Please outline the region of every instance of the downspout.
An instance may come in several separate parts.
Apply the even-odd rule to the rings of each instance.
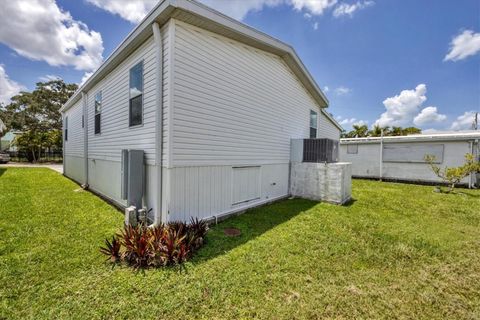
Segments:
[[[157,178],[157,188],[156,197],[157,209],[154,213],[154,224],[157,225],[162,223],[162,173],[162,153],[163,131],[162,123],[163,115],[163,46],[160,25],[155,21],[152,26],[156,51],[155,55],[156,75],[156,91],[155,95],[156,105],[155,114],[156,128],[155,151],[156,149],[155,159]]]
[[[65,156],[66,152],[65,153],[66,148],[65,131],[65,127],[66,129],[65,123],[66,113],[64,112],[62,112],[62,148],[63,166],[63,175],[67,176],[66,175],[66,160]]]
[[[382,128],[381,132],[380,149],[380,168],[379,177],[380,181],[382,181],[383,175],[383,133],[384,135],[383,130]]]
[[[83,127],[84,133],[84,168],[85,176],[83,188],[88,188],[89,183],[88,174],[88,111],[87,98],[87,94],[84,92],[82,92],[83,111],[83,115],[84,119],[83,118],[84,129]]]
[[[474,160],[477,160],[477,156],[475,152],[475,140],[471,140],[473,141],[470,141],[470,152],[474,158]],[[471,190],[472,189],[474,185],[474,182],[476,174],[477,173],[471,172],[469,176],[469,184],[468,186]]]

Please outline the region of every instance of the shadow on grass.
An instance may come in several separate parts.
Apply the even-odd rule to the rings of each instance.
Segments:
[[[7,169],[5,168],[0,168],[0,177],[5,173]]]
[[[231,250],[256,238],[264,233],[289,220],[301,213],[315,206],[319,202],[301,199],[294,199],[290,200],[284,200],[268,205],[248,210],[244,214],[228,218],[216,225],[211,226],[206,238],[206,242],[203,248],[197,252],[192,261],[195,264],[211,259],[224,254]],[[236,228],[241,231],[241,235],[234,237],[229,237],[225,235],[224,230],[228,228]]]
[[[342,205],[342,206],[349,207],[353,205],[357,200],[353,198],[350,199],[346,202],[343,204]]]

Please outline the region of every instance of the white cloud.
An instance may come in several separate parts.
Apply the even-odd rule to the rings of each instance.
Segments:
[[[428,123],[441,122],[447,119],[447,115],[439,114],[437,108],[433,106],[429,106],[421,110],[421,112],[416,116],[415,117],[413,121],[415,125],[420,126],[421,126]]]
[[[322,15],[324,11],[334,6],[338,0],[198,0],[202,3],[238,20],[242,20],[246,17],[248,13],[262,10],[265,7],[273,7],[281,5],[287,5],[291,6],[298,11],[304,11],[304,17],[309,20],[314,15]],[[90,3],[113,14],[118,15],[124,19],[133,23],[139,23],[148,12],[157,4],[159,0],[133,0],[129,1],[125,0],[86,0]]]
[[[47,75],[39,77],[39,80],[43,82],[45,82],[57,80],[62,79],[60,76],[54,75]]]
[[[318,26],[319,26],[318,22],[315,22],[315,24],[314,22],[312,26],[314,30],[318,30]]]
[[[336,119],[340,125],[347,129],[351,128],[354,125],[368,125],[368,121],[364,120],[359,120],[353,117],[351,118],[342,118],[341,116],[337,116]]]
[[[357,119],[355,118],[346,118],[341,120],[340,119],[339,124],[343,126],[346,125],[351,125],[357,121]]]
[[[357,125],[361,126],[364,125],[368,125],[368,121],[364,120],[357,120],[359,121],[354,121],[356,122],[352,123],[352,127],[353,125]]]
[[[348,15],[346,16],[352,17],[355,12],[355,11],[369,7],[374,5],[374,1],[358,1],[358,2],[351,4],[343,3],[337,6],[334,11],[333,14],[334,17],[338,17]]]
[[[335,93],[340,96],[343,95],[345,95],[351,92],[351,89],[343,86],[341,86],[335,89]]]
[[[26,89],[24,86],[10,79],[8,75],[6,73],[4,66],[0,64],[0,103],[6,104],[10,103],[10,98],[17,94],[21,91]]]
[[[422,134],[432,134],[437,133],[442,131],[433,128],[429,128],[429,129],[422,130]]]
[[[420,84],[413,90],[404,90],[398,95],[388,98],[383,101],[386,111],[381,114],[380,118],[376,120],[375,124],[382,127],[387,126],[403,126],[410,123],[420,107],[426,100],[426,84]]]
[[[105,0],[88,0],[86,1],[96,6],[113,14],[119,15],[122,18],[132,23],[136,24],[140,22],[146,15],[160,0],[137,0],[133,1]]]
[[[300,11],[305,10],[314,15],[322,15],[325,10],[333,6],[337,3],[337,0],[288,0],[293,6],[295,10],[296,10]]]
[[[46,0],[18,0],[14,1],[2,1],[0,13],[1,26],[0,31],[0,41],[10,47],[18,54],[33,60],[44,61],[53,66],[73,66],[79,70],[92,70],[98,67],[102,61],[103,45],[100,33],[89,30],[85,24],[72,18],[69,12],[63,11],[58,7],[54,1]]]
[[[461,60],[476,54],[480,52],[480,33],[475,33],[471,30],[466,30],[461,33],[452,39],[450,45],[450,49],[449,53],[445,56],[444,61],[449,61],[447,60],[456,61]]]
[[[475,115],[475,111],[467,111],[462,115],[458,117],[457,118],[452,124],[451,127],[452,130],[467,130],[472,129],[472,125],[474,120]]]
[[[93,74],[95,72],[91,71],[93,72],[85,72],[79,84],[80,86],[84,84]]]
[[[325,93],[330,91],[328,90],[330,90],[328,86],[324,86],[323,90]]]

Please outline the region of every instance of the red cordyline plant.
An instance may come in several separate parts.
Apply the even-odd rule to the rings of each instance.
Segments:
[[[114,263],[123,262],[136,269],[141,268],[157,267],[174,265],[182,263],[192,256],[194,252],[202,246],[208,229],[207,225],[204,221],[192,218],[189,224],[176,221],[151,227],[140,225],[134,227],[125,225],[123,229],[120,233],[113,237],[111,241],[105,239],[105,247],[100,248],[100,252],[108,256],[108,260]]]

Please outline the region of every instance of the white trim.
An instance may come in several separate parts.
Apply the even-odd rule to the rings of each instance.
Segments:
[[[84,115],[83,113],[84,121],[84,129],[83,127],[84,133],[84,166],[85,182],[84,180],[85,185],[88,185],[88,180],[89,182],[88,175],[88,98],[87,93],[83,92],[82,91],[83,107]]]
[[[170,42],[168,47],[169,53],[168,52],[169,60],[169,71],[168,73],[169,79],[168,83],[169,87],[168,114],[168,139],[167,162],[167,167],[171,169],[173,161],[172,162],[174,140],[173,137],[174,116],[175,94],[174,90],[175,88],[175,53],[176,21],[173,19],[171,19],[169,29],[168,27],[169,36],[168,38]]]
[[[344,129],[328,112],[324,109],[322,107],[321,111],[323,115],[324,114],[330,122],[336,126],[340,131],[343,131]]]
[[[162,121],[163,115],[163,41],[160,26],[155,21],[152,25],[156,52],[155,56],[156,66],[156,89],[155,98],[156,102],[155,117],[156,126],[155,145],[155,161],[157,173],[156,177],[157,179],[156,204],[157,209],[154,215],[154,224],[156,225],[162,223],[162,153],[163,131]]]

